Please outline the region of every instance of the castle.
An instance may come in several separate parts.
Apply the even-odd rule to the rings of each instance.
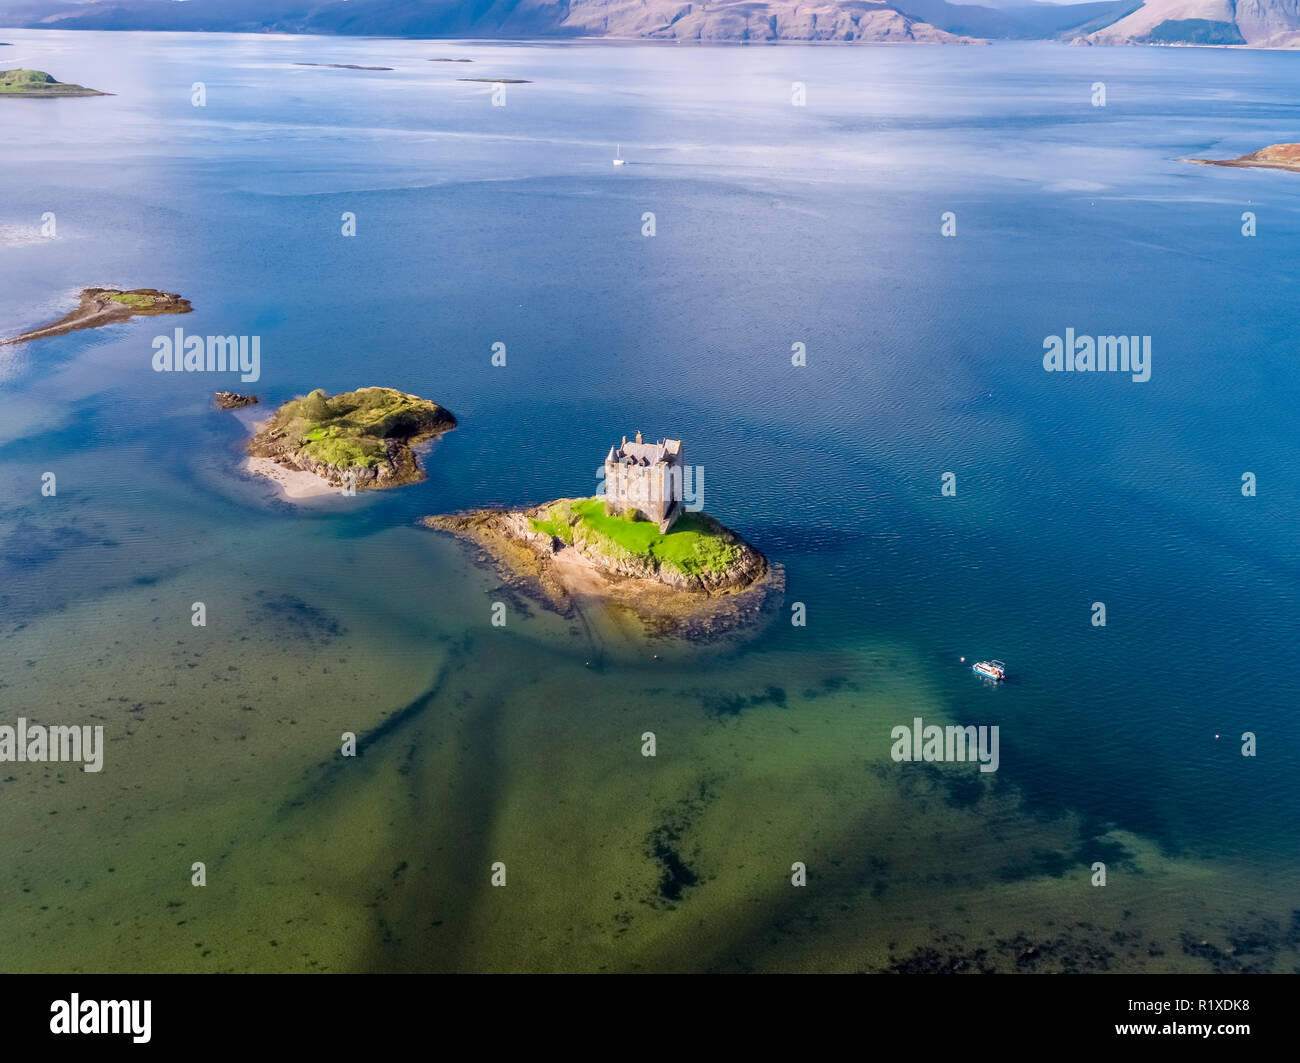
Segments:
[[[638,519],[646,519],[658,523],[660,533],[666,533],[682,512],[683,446],[681,440],[663,440],[656,443],[644,443],[639,431],[632,443],[624,436],[620,446],[611,448],[605,462],[605,512],[610,515],[629,513]]]

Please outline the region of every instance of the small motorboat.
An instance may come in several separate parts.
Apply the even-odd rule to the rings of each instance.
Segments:
[[[1006,667],[1004,663],[996,660],[976,662],[972,667],[974,672],[989,679],[1000,681],[1006,679]]]

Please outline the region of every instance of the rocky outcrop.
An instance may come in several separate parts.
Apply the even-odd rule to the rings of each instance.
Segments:
[[[578,500],[562,500],[526,510],[485,510],[423,518],[423,526],[448,533],[480,551],[479,560],[493,562],[505,584],[566,616],[574,616],[596,602],[638,619],[650,635],[669,635],[694,641],[710,641],[729,633],[755,631],[760,620],[769,619],[784,590],[784,573],[738,535],[699,513],[696,524],[721,537],[735,554],[723,570],[692,575],[646,558],[608,552],[607,544],[575,527],[572,540],[537,528],[557,505]]]
[[[153,289],[134,289],[88,288],[81,291],[78,307],[57,321],[31,330],[11,339],[0,340],[0,346],[27,342],[128,320],[133,317],[169,314],[183,314],[192,312],[191,302],[176,294]]]
[[[404,441],[388,440],[384,442],[385,460],[374,466],[348,465],[340,467],[302,453],[295,442],[284,436],[269,435],[264,438],[255,436],[256,447],[250,444],[249,452],[251,456],[268,458],[278,464],[314,474],[331,485],[339,487],[354,486],[358,489],[380,489],[404,485],[423,478],[410,448]]]
[[[258,404],[259,400],[257,396],[243,395],[226,391],[219,391],[215,393],[214,400],[217,409],[225,411],[239,409]]]

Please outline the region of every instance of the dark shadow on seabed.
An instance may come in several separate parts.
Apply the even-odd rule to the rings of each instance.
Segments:
[[[440,739],[445,751],[457,747],[459,772],[449,780],[413,746],[407,761],[409,815],[394,825],[393,848],[419,854],[409,893],[404,894],[404,905],[393,917],[379,916],[371,944],[359,967],[365,971],[473,971],[472,942],[457,934],[455,929],[475,925],[471,914],[503,893],[490,885],[491,864],[503,859],[511,871],[510,854],[492,852],[493,826],[499,812],[505,780],[500,773],[499,726],[506,701],[500,688],[518,676],[498,676],[491,684],[474,683],[482,692],[469,698],[464,691],[457,700],[468,709],[457,721],[439,720],[438,725],[447,729]]]
[[[616,936],[573,958],[575,969],[592,969],[600,953],[608,970],[765,970],[845,962],[845,952],[861,952],[860,969],[923,969],[938,962],[920,945],[898,958],[885,950],[889,918],[899,915],[903,939],[908,940],[907,925],[930,917],[954,967],[1008,969],[1008,955],[1030,939],[1018,929],[1001,927],[992,956],[954,930],[942,905],[934,912],[932,852],[913,867],[895,837],[911,812],[939,812],[931,827],[941,826],[949,809],[962,809],[975,826],[991,809],[975,810],[981,796],[970,794],[971,782],[922,764],[914,774],[899,779],[890,766],[877,766],[872,773],[886,800],[867,802],[868,812],[851,813],[828,840],[810,846],[817,890],[791,888],[783,873],[764,876],[770,885],[756,893],[719,868],[728,858],[700,841],[698,829],[717,803],[735,806],[729,782],[746,785],[734,772],[709,770],[679,800],[658,803],[649,820],[659,824],[647,838],[637,830],[620,834],[621,859],[637,862],[656,838],[672,845],[674,861],[693,870],[687,887],[670,890],[650,885],[667,865],[642,861],[651,911],[637,913],[657,924],[651,935],[621,954]],[[502,858],[520,878],[539,869],[506,853],[490,851],[498,816],[508,807],[509,777],[499,773],[505,693],[519,676],[503,677],[489,689],[454,690],[468,662],[461,660],[447,681],[392,717],[393,726],[383,726],[385,748],[368,743],[389,767],[400,755],[407,829],[395,831],[389,852],[428,854],[401,864],[391,879],[405,876],[404,903],[396,911],[378,868],[372,946],[357,968],[370,971],[540,969],[527,934],[546,936],[546,927],[497,925],[514,936],[512,960],[503,966],[503,943],[474,937],[495,922],[489,906],[510,904],[513,893],[488,886],[489,864]],[[834,927],[847,908],[874,913],[871,940],[843,940]],[[980,888],[985,877],[999,886],[987,855],[965,875],[945,874],[945,889]],[[454,743],[462,769],[449,781],[433,762]],[[458,720],[423,712],[438,705],[466,708]],[[1001,803],[1010,823],[1020,820],[1015,794]],[[576,875],[558,895],[580,896],[585,886]],[[1071,950],[1106,963],[1100,946],[1081,946]],[[1008,789],[991,780],[973,784],[982,795]],[[689,950],[674,943],[689,924]],[[945,850],[949,856],[970,846],[969,840]],[[569,815],[592,816],[594,803]],[[575,823],[574,839],[584,838],[581,823]],[[437,795],[453,793],[450,804]]]
[[[488,885],[495,860],[507,862],[507,875],[523,873],[508,853],[492,852],[493,829],[511,780],[501,767],[501,715],[507,708],[509,690],[527,679],[528,669],[514,656],[511,670],[470,670],[491,661],[471,635],[461,640],[430,689],[358,740],[359,763],[338,762],[321,766],[319,778],[281,808],[284,819],[300,816],[328,826],[332,804],[358,799],[369,789],[391,785],[399,775],[384,850],[401,860],[394,869],[372,865],[367,872],[369,942],[360,945],[351,969],[365,972],[462,971],[481,969],[474,955],[475,943],[465,936],[478,922],[475,911],[511,894]],[[536,673],[554,664],[546,651],[532,650]]]

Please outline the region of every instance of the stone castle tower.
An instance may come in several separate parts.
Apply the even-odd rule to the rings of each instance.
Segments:
[[[637,518],[654,521],[662,534],[670,528],[682,512],[683,446],[681,440],[664,440],[654,443],[644,443],[640,431],[632,443],[625,436],[620,446],[611,448],[605,462],[605,512],[612,515],[629,513]]]

